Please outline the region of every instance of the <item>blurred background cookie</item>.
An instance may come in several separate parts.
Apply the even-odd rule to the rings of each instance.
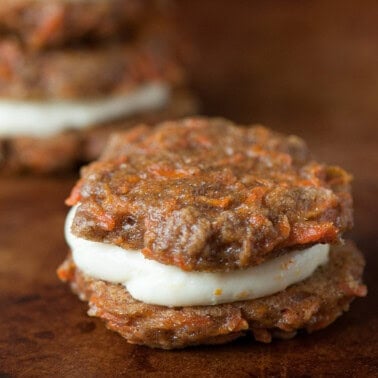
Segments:
[[[97,157],[110,131],[126,129],[135,122],[148,122],[188,115],[196,112],[197,102],[188,87],[187,77],[183,63],[188,55],[187,42],[178,37],[171,15],[171,8],[157,1],[132,0],[128,1],[29,1],[5,2],[0,5],[0,124],[0,163],[3,172],[31,172],[48,173],[75,167],[80,163]],[[42,32],[47,26],[51,26],[50,32]]]

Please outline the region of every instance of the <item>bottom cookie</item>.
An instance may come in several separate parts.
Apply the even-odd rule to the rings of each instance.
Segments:
[[[57,271],[60,279],[70,283],[72,289],[81,299],[89,302],[89,315],[98,317],[104,320],[108,328],[121,334],[129,343],[146,345],[152,347],[167,349],[181,348],[201,344],[218,344],[225,343],[251,332],[256,340],[267,343],[274,338],[284,339],[293,337],[300,328],[311,332],[326,327],[344,312],[348,310],[350,304],[355,297],[366,296],[367,289],[362,283],[362,276],[364,265],[364,258],[355,246],[350,242],[343,246],[332,247],[328,264],[317,269],[311,277],[276,294],[258,299],[211,306],[167,307],[147,304],[133,299],[124,286],[90,278],[78,270],[70,256]]]

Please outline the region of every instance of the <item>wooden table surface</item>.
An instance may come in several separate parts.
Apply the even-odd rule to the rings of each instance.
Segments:
[[[378,376],[377,258],[378,131],[378,3],[374,1],[299,1],[201,0],[180,0],[180,22],[184,31],[196,41],[200,52],[192,64],[193,85],[203,99],[203,114],[224,116],[242,122],[260,122],[279,130],[302,135],[321,160],[342,165],[355,174],[355,228],[350,234],[366,255],[367,263],[365,279],[369,289],[368,297],[355,302],[348,313],[327,329],[311,335],[302,335],[290,341],[276,341],[269,345],[258,344],[247,338],[225,346],[193,348],[181,351],[167,352],[129,345],[118,335],[106,330],[101,322],[86,316],[87,305],[81,302],[55,277],[55,269],[65,256],[66,248],[62,232],[66,209],[63,203],[76,177],[44,178],[4,178],[0,180],[0,377],[17,376],[55,377],[166,376],[282,376],[346,376],[355,377]]]

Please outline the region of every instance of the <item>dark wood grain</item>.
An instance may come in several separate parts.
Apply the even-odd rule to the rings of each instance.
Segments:
[[[194,78],[194,86],[203,99],[203,113],[224,116],[243,122],[261,122],[276,129],[304,136],[319,159],[342,165],[354,173],[355,213],[356,226],[350,235],[365,253],[367,260],[366,279],[369,289],[368,297],[355,302],[348,313],[327,329],[311,335],[302,335],[290,341],[278,341],[268,345],[260,345],[247,338],[226,346],[193,348],[183,351],[167,352],[129,345],[118,335],[106,330],[102,323],[86,316],[86,304],[79,302],[55,276],[55,269],[64,257],[66,250],[62,230],[66,210],[63,203],[75,178],[4,178],[0,180],[0,376],[61,376],[65,377],[152,376],[346,376],[355,377],[378,376],[377,258],[378,131],[378,3],[371,1],[296,1],[204,0],[200,1],[184,0],[179,2],[180,23],[187,34],[195,39],[200,51],[191,68]]]

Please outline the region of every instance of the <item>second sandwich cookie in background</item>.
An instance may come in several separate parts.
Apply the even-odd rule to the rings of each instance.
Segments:
[[[146,2],[142,0],[124,1],[51,1],[24,0],[10,3],[6,1],[0,5],[0,169],[4,172],[52,172],[74,167],[79,163],[89,161],[98,157],[110,132],[120,130],[139,122],[153,123],[164,119],[175,118],[194,113],[196,109],[196,101],[188,89],[185,71],[181,64],[177,40],[172,37],[173,31],[169,17],[165,16],[166,9],[157,6],[157,2]],[[88,12],[82,12],[85,5]]]

